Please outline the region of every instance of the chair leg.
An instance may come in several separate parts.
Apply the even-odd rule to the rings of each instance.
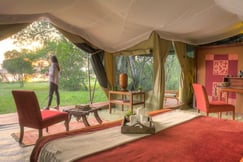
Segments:
[[[235,120],[235,111],[232,111],[232,119]]]
[[[42,136],[42,129],[39,129],[39,138],[43,137]]]
[[[66,131],[69,131],[69,121],[71,120],[67,119],[69,120],[66,120],[64,124],[66,128]]]
[[[46,127],[46,132],[48,132],[48,127]]]
[[[19,143],[22,143],[23,138],[24,134],[24,127],[22,126],[20,126],[20,134]]]

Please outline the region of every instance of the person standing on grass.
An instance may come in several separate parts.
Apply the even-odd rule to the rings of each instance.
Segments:
[[[60,69],[57,57],[54,55],[52,55],[51,58],[51,64],[50,66],[48,76],[49,74],[49,95],[48,104],[46,108],[45,109],[49,110],[52,101],[53,95],[54,91],[55,92],[56,98],[56,105],[57,103],[56,107],[53,107],[58,110],[59,110],[60,101],[60,97],[58,88],[60,72]]]

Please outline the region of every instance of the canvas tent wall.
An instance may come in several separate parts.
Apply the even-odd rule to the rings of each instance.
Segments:
[[[194,75],[194,59],[187,56],[186,51],[186,44],[179,42],[174,42],[167,40],[161,39],[157,33],[153,32],[150,36],[149,39],[142,42],[126,50],[121,51],[117,53],[111,53],[113,54],[106,53],[106,69],[109,85],[114,85],[115,83],[114,61],[114,57],[119,54],[125,54],[130,52],[131,56],[131,51],[144,50],[151,50],[153,55],[154,63],[154,86],[152,90],[146,93],[146,107],[152,110],[154,109],[158,109],[163,107],[164,90],[165,78],[164,64],[170,47],[172,43],[176,51],[176,54],[181,66],[181,74],[174,74],[177,75],[181,75],[180,86],[180,101],[185,103],[184,107],[188,107],[188,106],[192,101],[192,96],[193,92],[191,86],[193,81]],[[137,53],[132,54],[136,55]]]

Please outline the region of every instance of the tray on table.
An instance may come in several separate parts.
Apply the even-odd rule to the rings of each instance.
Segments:
[[[124,117],[123,122],[122,120],[121,133],[126,134],[155,134],[155,127],[153,121],[150,121],[150,126],[147,126],[143,124],[138,121],[134,124],[132,125],[128,125],[129,121]]]
[[[89,104],[83,104],[79,105],[75,105],[75,109],[81,111],[87,111],[91,110],[91,108]]]

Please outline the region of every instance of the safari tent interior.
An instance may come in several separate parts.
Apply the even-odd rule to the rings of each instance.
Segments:
[[[164,65],[168,52],[171,47],[175,50],[181,69],[180,77],[179,96],[179,101],[183,103],[182,108],[194,107],[194,98],[192,84],[199,83],[205,86],[210,100],[217,100],[217,94],[215,89],[216,85],[222,82],[225,76],[238,77],[238,72],[243,69],[243,9],[243,2],[239,0],[230,1],[226,0],[172,0],[168,1],[162,0],[108,0],[104,1],[98,0],[83,1],[73,0],[54,0],[50,1],[44,0],[40,1],[26,0],[19,1],[15,0],[0,0],[0,41],[19,31],[34,21],[44,19],[52,24],[63,34],[78,47],[91,54],[94,67],[99,83],[107,94],[116,84],[115,60],[116,56],[124,56],[151,54],[154,61],[153,88],[146,92],[146,108],[154,115],[170,116],[175,121],[183,117],[183,113],[176,117],[171,111],[163,110],[165,86],[165,76]],[[136,160],[145,161],[174,161],[178,160],[189,161],[239,161],[243,156],[243,124],[238,121],[224,120],[194,115],[181,120],[182,124],[177,123],[153,135],[132,139],[127,139],[119,144],[108,147],[105,151],[92,147],[100,142],[102,146],[107,145],[104,141],[96,141],[89,150],[96,150],[79,157],[78,153],[58,155],[58,148],[67,144],[63,142],[52,144],[49,149],[57,145],[56,151],[45,153],[55,160],[64,159],[68,161],[78,160],[88,157],[81,160],[112,161]],[[106,124],[67,133],[62,133],[55,136],[57,137],[78,134],[82,136],[86,131],[98,131],[117,126],[117,122]],[[242,94],[229,94],[228,102],[235,105],[236,113],[243,113]],[[37,143],[32,153],[31,160],[36,161],[44,157],[38,157],[43,151],[38,150],[40,146],[45,146],[42,142],[46,142],[55,137],[41,138]],[[91,145],[89,143],[83,146],[81,144],[75,149],[82,152]],[[62,156],[72,155],[71,159],[67,160]],[[158,117],[162,125],[167,122]],[[200,133],[210,133],[209,137]],[[90,138],[99,138],[99,135]],[[113,143],[112,138],[108,142]],[[87,140],[88,138],[78,140]]]

